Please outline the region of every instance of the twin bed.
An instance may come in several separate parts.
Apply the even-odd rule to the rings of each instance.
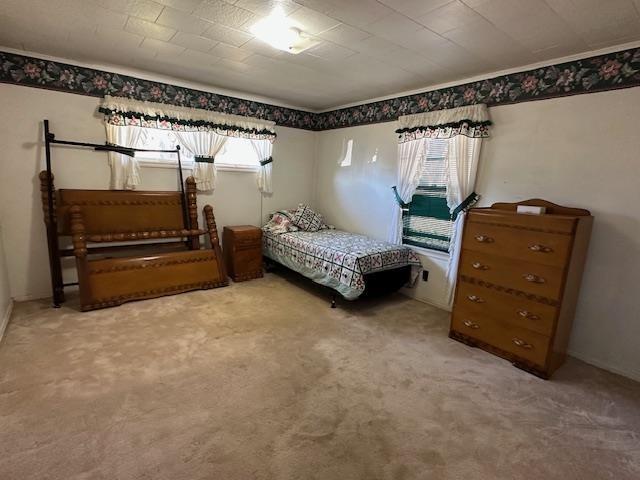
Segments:
[[[398,290],[401,286],[415,282],[421,267],[420,261],[414,251],[407,247],[377,240],[361,235],[337,230],[323,224],[318,231],[305,231],[295,226],[291,221],[293,215],[292,211],[280,211],[275,214],[270,222],[263,227],[263,255],[270,260],[291,269],[320,284],[332,288],[349,301],[364,296],[372,296]]]

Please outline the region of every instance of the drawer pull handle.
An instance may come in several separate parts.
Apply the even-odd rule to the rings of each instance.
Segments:
[[[533,314],[526,310],[518,310],[518,315],[522,317],[523,318],[531,320],[539,320],[540,317],[537,315]]]
[[[532,283],[543,284],[547,281],[542,277],[532,274],[528,273],[530,274],[523,274],[523,278],[527,281]]]
[[[483,235],[477,235],[476,237],[475,235],[475,240],[481,243],[493,243],[494,241],[495,240],[491,237]]]
[[[553,251],[553,249],[549,247],[539,244],[533,244],[528,247],[530,251],[544,253],[549,253]]]
[[[466,320],[462,323],[467,327],[473,329],[478,329],[480,328],[479,325],[469,320]]]
[[[488,270],[489,268],[490,267],[479,262],[474,262],[472,265],[473,268],[477,270]]]
[[[474,295],[468,295],[467,297],[469,301],[477,303],[484,303],[485,301],[484,299],[478,296]]]
[[[532,349],[533,347],[532,345],[523,340],[516,337],[517,338],[513,338],[513,343],[518,346],[524,349]]]

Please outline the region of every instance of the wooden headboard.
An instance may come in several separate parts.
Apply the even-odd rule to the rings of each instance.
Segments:
[[[71,235],[70,209],[74,206],[81,206],[86,234],[109,234],[139,232],[151,232],[179,230],[186,228],[182,204],[182,194],[178,191],[140,191],[61,189],[55,191],[55,200],[54,207],[57,218],[58,235]],[[197,228],[196,182],[190,177],[187,181],[188,212],[193,228]],[[43,203],[46,220],[48,210],[46,201],[47,181],[46,171],[40,174]]]

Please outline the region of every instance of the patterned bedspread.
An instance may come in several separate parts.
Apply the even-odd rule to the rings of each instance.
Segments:
[[[372,239],[363,235],[328,229],[315,232],[300,231],[278,234],[265,233],[263,237],[263,251],[264,255],[312,279],[318,283],[334,288],[345,298],[351,300],[361,295],[365,288],[363,276],[370,273],[412,265],[411,283],[415,282],[421,267],[418,257],[410,248]]]

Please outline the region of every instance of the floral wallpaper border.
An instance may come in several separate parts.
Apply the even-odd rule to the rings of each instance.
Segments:
[[[315,113],[258,102],[169,84],[141,79],[135,77],[5,52],[0,52],[0,82],[41,88],[96,97],[108,95],[131,98],[137,100],[157,102],[178,106],[205,109],[223,113],[247,116],[274,121],[277,125],[310,130],[314,130]]]
[[[640,48],[626,50],[563,63],[426,92],[389,99],[322,113],[309,112],[156,82],[118,74],[10,53],[0,52],[0,82],[23,85],[97,97],[112,95],[247,116],[274,121],[278,125],[309,130],[324,130],[393,121],[399,116],[481,103],[493,106],[640,86]]]

